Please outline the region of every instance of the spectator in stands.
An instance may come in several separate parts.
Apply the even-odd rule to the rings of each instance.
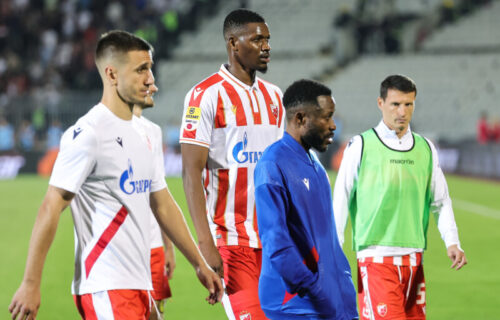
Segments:
[[[496,118],[491,128],[491,141],[493,141],[497,143],[500,143],[500,118]]]
[[[17,137],[18,143],[22,151],[30,151],[34,148],[35,142],[35,131],[30,121],[25,119],[26,120],[23,120],[19,128],[18,129]]]
[[[59,147],[60,140],[62,136],[63,132],[60,121],[56,119],[53,119],[47,131],[47,149],[49,150],[54,149],[58,149]]]
[[[0,152],[10,151],[14,149],[15,140],[14,137],[14,131],[13,126],[9,123],[5,117],[1,116],[0,117]]]
[[[453,0],[443,0],[442,4],[440,8],[440,20],[439,24],[442,25],[447,24],[453,22],[457,19],[457,10],[455,6],[455,4]]]
[[[482,111],[479,120],[477,124],[477,140],[479,144],[487,144],[491,139],[491,135],[489,126],[488,121],[488,116],[486,111]]]

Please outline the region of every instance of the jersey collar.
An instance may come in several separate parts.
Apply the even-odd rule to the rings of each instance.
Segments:
[[[383,120],[381,120],[377,126],[376,125],[375,130],[379,136],[380,137],[384,139],[401,141],[403,142],[409,140],[407,139],[413,140],[411,132],[411,128],[408,124],[408,129],[401,139],[397,136],[396,131],[391,129],[385,124]]]
[[[310,153],[310,151],[306,151],[302,145],[298,142],[289,134],[285,131],[282,139],[285,144],[295,152],[300,159],[311,165],[313,165],[312,157]]]
[[[219,73],[224,79],[229,81],[235,85],[244,89],[248,91],[257,90],[258,88],[258,83],[259,79],[256,75],[254,83],[250,86],[245,83],[241,81],[229,72],[229,70],[224,66],[226,65],[222,64]]]

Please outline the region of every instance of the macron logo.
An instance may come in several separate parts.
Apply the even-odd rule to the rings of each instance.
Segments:
[[[304,184],[309,191],[309,179],[305,178],[304,177],[303,182]]]
[[[194,91],[194,99],[196,100],[200,93],[204,92],[203,91],[202,89],[198,87],[198,89],[197,87]]]
[[[122,147],[123,147],[122,140],[122,138],[121,137],[117,137],[116,140],[118,144]]]
[[[74,128],[73,135],[73,139],[75,139],[82,131],[83,130],[79,127],[75,129]]]

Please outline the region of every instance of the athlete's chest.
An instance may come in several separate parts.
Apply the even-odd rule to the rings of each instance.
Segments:
[[[107,176],[112,179],[116,179],[120,186],[126,193],[139,191],[144,192],[150,187],[150,182],[153,177],[153,152],[151,147],[140,133],[139,133],[131,126],[115,126],[111,125],[107,130],[98,137],[99,141],[99,151],[97,155],[95,174],[99,176]],[[135,188],[125,188],[133,182]]]

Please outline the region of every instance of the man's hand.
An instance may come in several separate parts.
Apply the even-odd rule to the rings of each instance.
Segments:
[[[175,252],[174,247],[171,243],[170,246],[166,247],[164,251],[165,255],[165,263],[166,273],[168,280],[172,279],[174,270],[176,266]]]
[[[218,274],[220,278],[224,278],[223,262],[219,252],[213,242],[214,241],[209,241],[205,242],[200,242],[199,245],[200,251],[210,267]]]
[[[20,320],[31,320],[35,319],[40,305],[40,290],[39,286],[29,284],[23,281],[21,285],[14,295],[11,303],[9,307],[9,311],[12,315],[12,319],[16,319],[18,315]]]
[[[455,268],[457,270],[461,269],[461,268],[467,264],[467,260],[464,251],[463,251],[456,245],[450,245],[447,250],[447,253],[452,262],[451,268]]]
[[[224,290],[222,284],[221,278],[205,264],[200,266],[196,268],[196,273],[200,282],[209,290],[209,295],[206,299],[207,302],[212,305],[220,301],[221,301],[223,294]]]

